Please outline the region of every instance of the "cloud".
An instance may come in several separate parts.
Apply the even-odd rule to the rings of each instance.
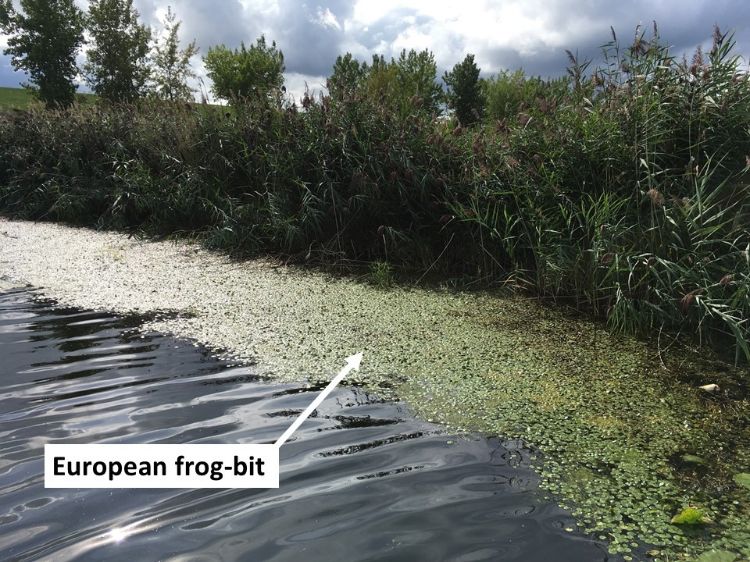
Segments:
[[[554,76],[564,73],[567,64],[566,49],[578,52],[581,58],[597,59],[602,45],[611,39],[610,26],[615,28],[622,43],[627,43],[638,24],[649,26],[654,19],[658,22],[663,40],[673,46],[675,54],[689,53],[699,44],[709,45],[713,23],[734,29],[739,54],[750,55],[750,10],[746,10],[746,0],[666,0],[659,2],[636,0],[627,3],[611,0],[592,2],[588,0],[416,0],[408,2],[401,0],[223,0],[217,3],[198,0],[135,0],[144,22],[158,30],[168,4],[182,21],[181,38],[186,43],[195,38],[204,56],[211,45],[224,44],[232,48],[252,43],[263,33],[269,41],[274,40],[285,55],[287,89],[299,98],[306,84],[319,90],[338,55],[349,51],[361,60],[369,60],[374,53],[397,57],[402,49],[430,49],[435,54],[439,75],[472,52],[485,75],[508,69],[523,68],[529,75]],[[16,85],[20,79],[4,66],[0,68],[0,85]],[[206,75],[199,56],[193,66],[202,77]],[[76,0],[82,8],[87,6],[87,0]]]
[[[26,79],[25,74],[15,71],[11,65],[11,61],[10,56],[0,55],[0,87],[5,86],[17,86]]]
[[[168,4],[182,22],[180,30],[180,38],[186,44],[195,38],[204,55],[209,46],[224,44],[231,47],[239,47],[241,42],[252,43],[262,30],[259,24],[269,9],[261,10],[259,6],[252,10],[240,0],[223,0],[216,2],[181,0],[136,0],[135,5],[141,16],[142,21],[157,31],[161,26]]]
[[[631,38],[637,24],[649,26],[655,20],[659,23],[663,40],[674,46],[674,52],[680,54],[710,40],[713,24],[717,23],[723,27],[735,26],[739,51],[747,55],[750,50],[750,14],[742,1],[653,2],[642,0],[626,3],[610,1],[588,2],[577,0],[519,0],[459,2],[438,0],[406,4],[390,0],[375,3],[359,0],[347,25],[351,32],[351,50],[382,51],[391,55],[403,48],[430,48],[434,53],[440,69],[448,69],[468,53],[473,53],[484,74],[522,67],[529,74],[548,76],[564,73],[567,62],[565,49],[576,51],[584,58],[597,59],[601,52],[601,46],[611,39],[610,26],[615,27],[624,43]]]
[[[279,4],[280,10],[279,16],[268,21],[269,27],[278,32],[270,35],[277,43],[284,53],[286,66],[289,72],[311,75],[323,75],[328,73],[339,51],[339,46],[345,34],[340,26],[332,26],[329,22],[334,20],[338,22],[341,15],[347,8],[344,2],[330,2],[325,6],[290,0],[281,0]],[[320,20],[319,13],[330,14],[327,22]]]

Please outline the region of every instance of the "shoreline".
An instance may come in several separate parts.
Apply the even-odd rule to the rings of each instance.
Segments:
[[[477,301],[477,295],[425,289],[392,288],[384,290],[321,273],[277,265],[265,260],[236,261],[187,241],[145,241],[114,232],[103,232],[48,223],[34,223],[0,218],[0,276],[39,287],[63,305],[106,310],[121,314],[144,314],[156,316],[143,327],[194,340],[224,356],[256,363],[262,374],[284,381],[327,380],[329,373],[337,372],[344,357],[360,350],[368,355],[361,374],[354,374],[348,379],[384,389],[391,388],[394,369],[405,365],[396,355],[402,352],[414,355],[414,360],[405,359],[406,366],[441,359],[435,348],[451,328],[457,333],[466,328],[461,310]],[[392,345],[398,329],[409,332],[412,343]]]
[[[627,554],[635,543],[650,543],[666,556],[681,553],[693,556],[709,546],[737,551],[742,544],[743,519],[750,511],[750,498],[739,489],[711,504],[712,483],[704,493],[669,460],[679,454],[707,455],[709,447],[728,445],[712,470],[725,479],[738,470],[750,471],[748,428],[737,423],[747,417],[747,399],[736,404],[740,417],[732,418],[721,403],[708,401],[696,387],[664,371],[645,343],[604,333],[590,322],[566,318],[562,314],[519,299],[497,297],[484,293],[454,293],[423,289],[381,289],[324,274],[276,266],[264,261],[235,262],[187,241],[148,242],[115,233],[0,219],[0,276],[35,285],[62,304],[121,313],[157,313],[143,328],[191,339],[244,361],[257,361],[260,372],[280,380],[323,380],[338,369],[344,357],[358,350],[365,353],[362,371],[349,381],[363,384],[385,396],[402,398],[422,417],[462,431],[468,429],[520,438],[540,448],[546,459],[541,471],[544,488],[572,510],[587,531],[598,532],[610,542],[612,551]],[[729,531],[696,542],[670,520],[680,506],[696,503],[702,506]],[[720,375],[718,371],[705,373],[707,384]],[[740,443],[731,452],[728,443]]]

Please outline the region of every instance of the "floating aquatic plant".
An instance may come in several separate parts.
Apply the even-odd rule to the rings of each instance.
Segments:
[[[695,559],[695,562],[735,562],[737,559],[737,555],[731,552],[727,551],[712,550],[703,553]]]
[[[672,517],[671,522],[676,525],[703,525],[712,523],[712,521],[701,508],[693,506],[686,507],[673,517]]]
[[[736,484],[745,488],[750,489],[750,473],[739,473],[734,476],[734,480]]]

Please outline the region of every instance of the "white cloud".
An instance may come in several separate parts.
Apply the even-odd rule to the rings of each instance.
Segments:
[[[325,27],[330,27],[341,31],[341,26],[338,21],[336,17],[329,8],[321,9],[323,8],[318,7],[318,11],[317,13],[318,17],[316,21],[320,24]]]
[[[285,86],[287,90],[287,95],[291,96],[295,102],[299,103],[307,89],[313,95],[317,95],[325,90],[326,77],[322,76],[315,76],[297,73],[286,73],[285,78]]]
[[[627,3],[614,0],[465,0],[320,0],[301,2],[293,0],[134,0],[142,18],[157,31],[168,4],[183,22],[180,35],[184,45],[195,38],[204,56],[210,46],[222,43],[235,48],[242,41],[252,43],[262,33],[270,40],[276,40],[285,57],[287,69],[287,89],[297,97],[303,93],[305,79],[312,88],[319,88],[338,54],[350,52],[362,60],[370,60],[372,53],[395,57],[403,49],[430,49],[435,55],[440,75],[471,52],[485,74],[522,66],[528,73],[546,75],[563,73],[566,65],[565,49],[579,50],[584,57],[596,57],[599,52],[599,46],[609,40],[609,26],[614,26],[625,44],[638,23],[662,22],[662,37],[676,47],[676,55],[710,39],[712,23],[736,30],[739,52],[746,54],[750,51],[750,12],[746,8],[746,0],[666,0],[656,3],[651,0],[635,0]],[[198,56],[193,64],[200,76],[205,77],[205,70]],[[12,74],[6,73],[0,77],[3,81],[13,80]],[[7,66],[8,57],[0,57],[0,67]],[[75,0],[84,9],[89,0]]]

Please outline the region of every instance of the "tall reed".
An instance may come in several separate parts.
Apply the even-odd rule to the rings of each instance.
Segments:
[[[607,319],[612,329],[630,332],[682,331],[719,346],[730,342],[738,360],[750,358],[750,190],[747,179],[750,156],[750,82],[730,38],[716,31],[712,49],[689,60],[676,60],[654,32],[638,30],[631,45],[622,49],[615,36],[605,48],[605,64],[592,70],[572,57],[568,81],[526,83],[521,75],[501,83],[498,100],[513,100],[498,115],[469,130],[436,119],[416,95],[395,111],[376,96],[356,90],[341,99],[304,97],[300,108],[265,98],[244,100],[230,108],[146,102],[137,105],[77,107],[62,111],[34,109],[0,114],[0,210],[11,216],[157,233],[198,232],[209,246],[250,254],[271,253],[310,263],[379,262],[422,278],[425,273],[491,284],[509,284]]]

